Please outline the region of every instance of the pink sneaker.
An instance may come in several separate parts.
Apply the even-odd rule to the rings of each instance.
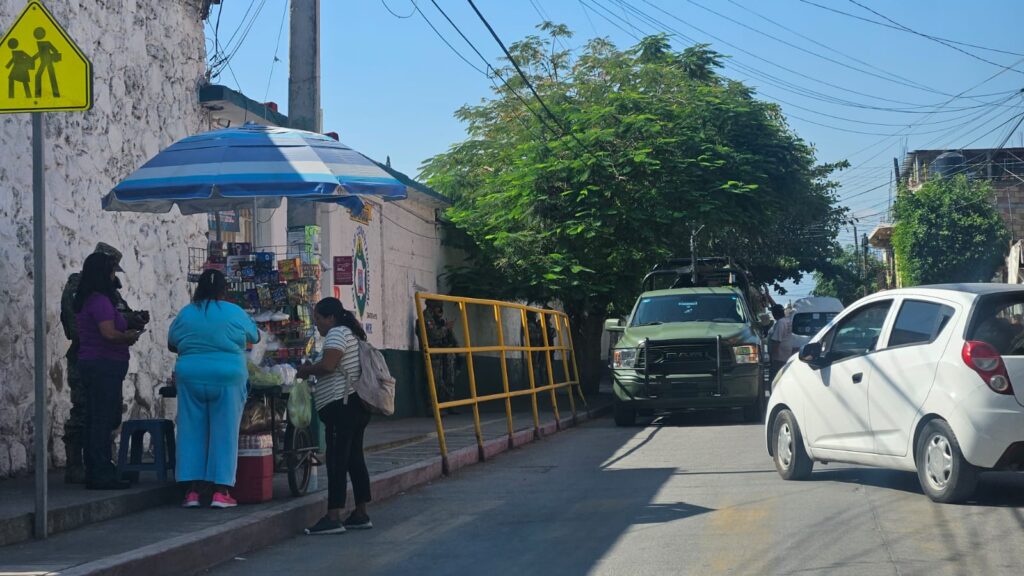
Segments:
[[[235,507],[238,505],[237,501],[228,494],[225,493],[215,492],[212,498],[211,504],[211,508],[230,508]]]
[[[197,491],[189,491],[186,495],[181,507],[188,508],[195,508],[200,506],[200,497]]]

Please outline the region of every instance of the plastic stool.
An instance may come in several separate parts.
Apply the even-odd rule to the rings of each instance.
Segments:
[[[166,419],[153,419],[151,420],[132,420],[122,423],[118,461],[118,471],[122,479],[137,481],[140,472],[152,471],[156,472],[158,481],[167,482],[167,470],[175,468],[175,446],[174,423]],[[150,463],[142,463],[143,441],[146,434],[149,434],[154,455],[154,461]]]

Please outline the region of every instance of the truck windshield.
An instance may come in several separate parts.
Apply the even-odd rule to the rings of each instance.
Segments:
[[[743,301],[735,294],[683,294],[675,295],[644,297],[639,301],[630,326],[640,326],[666,323],[699,322],[746,323]]]

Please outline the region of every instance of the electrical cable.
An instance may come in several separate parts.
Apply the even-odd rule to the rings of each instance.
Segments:
[[[413,2],[413,9],[408,15],[404,16],[400,15],[390,8],[386,1],[387,0],[380,0],[385,9],[393,16],[399,19],[407,19],[413,16],[417,9],[415,4]]]
[[[832,7],[826,6],[810,0],[797,0],[803,3],[825,10],[866,22],[900,31],[907,32],[904,28],[902,28],[839,10]],[[978,49],[1015,56],[1024,56],[1024,53],[1021,53],[998,49],[957,41],[946,38],[941,38],[936,36],[934,38],[943,40],[951,43]]]
[[[265,90],[264,102],[268,101],[271,83],[276,63],[280,61],[278,57],[279,53],[280,43],[283,33],[283,28],[287,18],[288,2],[284,2],[284,10],[282,14],[277,37],[274,54],[269,71],[266,92]]]
[[[477,48],[438,4],[435,0],[430,0],[434,6],[485,64],[488,70],[490,70],[519,101],[539,120],[544,127],[553,133],[557,133],[550,126],[542,115],[534,110],[530,105],[506,80],[497,69],[492,66],[489,61]],[[419,9],[414,0],[412,1],[425,20],[426,16]],[[481,72],[490,79],[490,75],[485,72]]]
[[[525,74],[491,25],[476,6],[473,0],[466,0],[469,4],[500,47],[521,78],[526,84],[530,91],[543,109],[552,120],[561,130],[563,136],[568,135],[572,140],[592,157],[596,160],[600,160],[600,157],[592,153],[587,146],[583,144],[573,132],[567,130],[558,117],[552,112],[548,106],[540,96],[530,80]],[[431,0],[436,6],[436,0]]]
[[[950,97],[950,94],[929,87],[900,77],[895,78],[867,70],[853,66],[779,38],[705,6],[694,0],[685,0],[689,3],[721,18],[794,49],[854,71],[886,81],[915,89]],[[728,0],[734,4],[734,0]]]
[[[917,31],[897,22],[873,9],[855,0],[848,0],[849,2],[882,18],[896,26],[900,29],[905,31],[928,39],[941,44],[964,54],[970,57],[997,67],[1003,67],[1002,65],[967,51],[943,40]],[[1024,74],[1024,71],[1011,68],[1011,70],[1020,74]]]

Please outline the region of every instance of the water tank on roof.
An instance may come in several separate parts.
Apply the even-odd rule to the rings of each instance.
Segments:
[[[932,178],[942,177],[947,178],[964,172],[965,168],[966,160],[964,156],[958,152],[949,151],[939,155],[931,164],[929,168],[929,176]]]

